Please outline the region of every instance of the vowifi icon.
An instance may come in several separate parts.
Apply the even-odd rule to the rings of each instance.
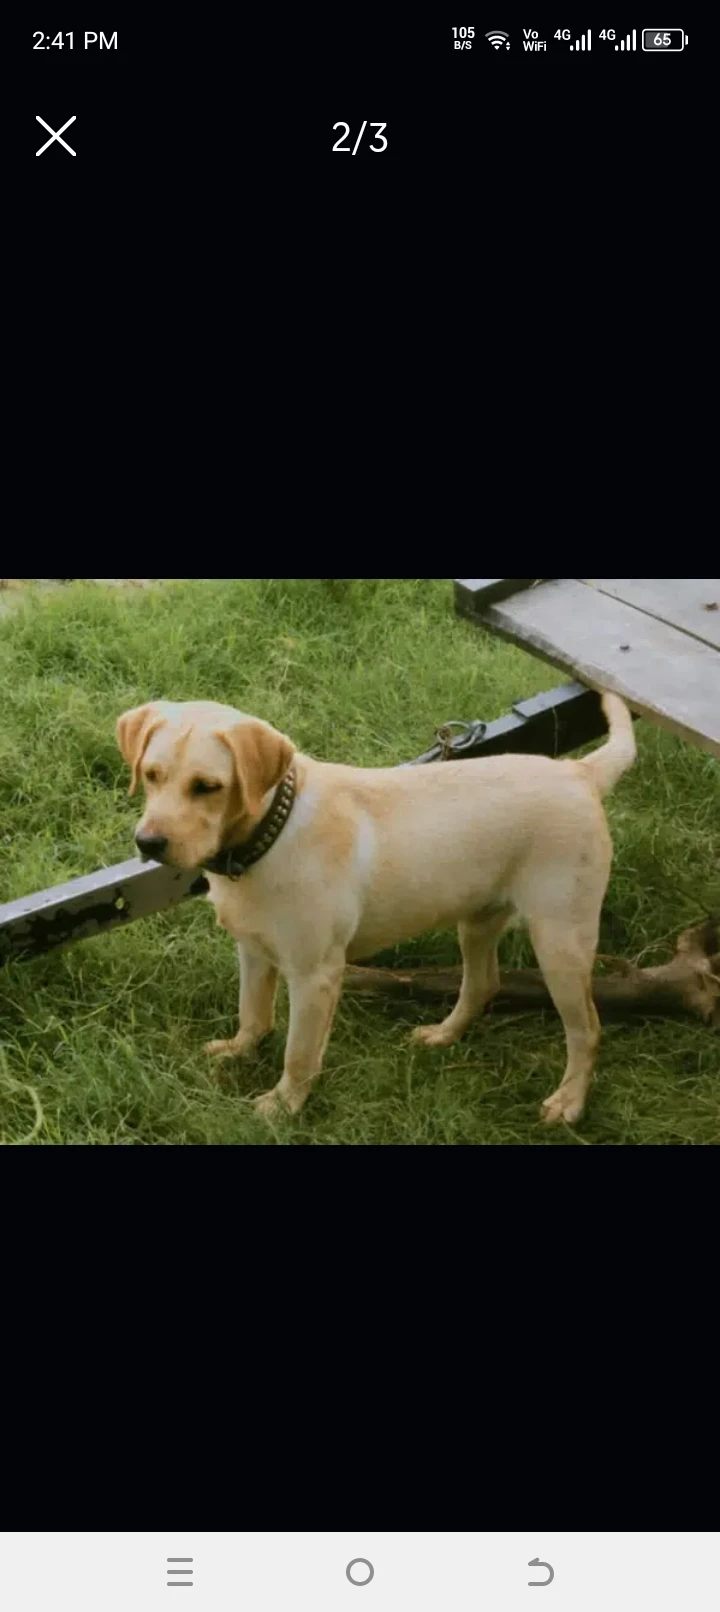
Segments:
[[[523,29],[523,46],[524,50],[537,51],[546,51],[546,41],[539,39],[537,30],[533,30]]]

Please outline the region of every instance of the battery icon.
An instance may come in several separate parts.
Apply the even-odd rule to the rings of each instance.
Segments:
[[[642,34],[642,51],[664,51],[669,53],[682,51],[687,43],[687,37],[682,29],[643,29]]]

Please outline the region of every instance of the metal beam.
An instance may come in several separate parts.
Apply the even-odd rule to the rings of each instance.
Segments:
[[[437,743],[415,761],[404,765],[415,765],[450,759],[471,759],[503,753],[542,754],[552,757],[564,755],[607,733],[607,725],[600,706],[600,696],[580,683],[572,682],[514,705],[510,713],[492,722],[459,722],[447,724],[437,732]]]
[[[187,898],[207,890],[207,880],[197,870],[181,871],[134,859],[0,907],[0,966],[10,960],[35,957],[170,908]]]
[[[454,579],[456,607],[460,613],[472,615],[476,612],[503,601],[522,591],[529,589],[542,579]]]

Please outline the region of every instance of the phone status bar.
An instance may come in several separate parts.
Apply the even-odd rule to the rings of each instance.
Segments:
[[[514,54],[557,55],[567,53],[593,55],[597,59],[602,55],[631,53],[672,55],[684,52],[689,44],[688,34],[681,28],[611,28],[596,29],[560,28],[545,31],[537,28],[491,29],[479,35],[477,30],[471,27],[452,28],[452,47],[455,52],[466,53],[478,47],[505,56]]]

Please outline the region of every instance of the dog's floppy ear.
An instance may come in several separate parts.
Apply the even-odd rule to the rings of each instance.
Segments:
[[[241,793],[241,814],[260,817],[264,796],[281,782],[289,768],[296,749],[288,738],[268,725],[255,719],[238,723],[216,734],[229,748],[234,758],[237,778]]]
[[[138,785],[140,768],[144,754],[152,736],[162,724],[163,718],[156,704],[150,703],[127,712],[119,718],[116,727],[116,737],[119,748],[127,764],[132,770],[132,779],[129,792],[131,796],[135,794]]]

